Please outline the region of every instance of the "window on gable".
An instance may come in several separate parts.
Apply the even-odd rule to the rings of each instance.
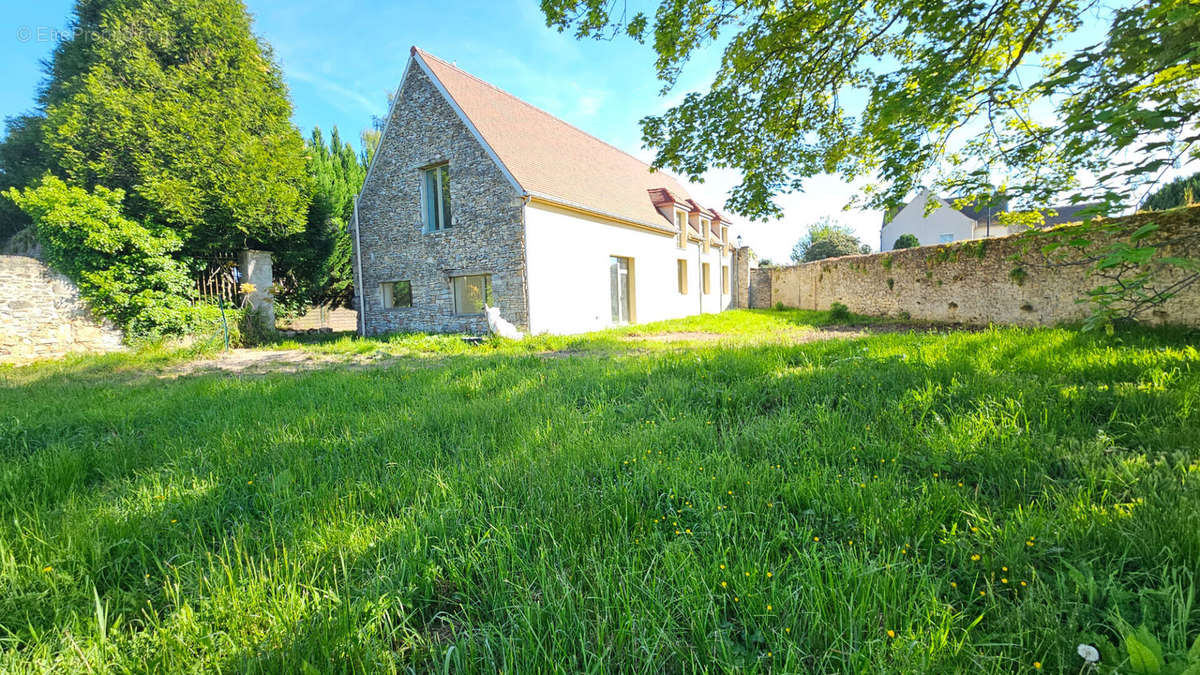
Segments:
[[[490,275],[471,275],[465,276],[451,277],[454,299],[455,313],[461,315],[482,314],[484,310],[484,305],[489,302],[491,293]]]
[[[381,297],[383,308],[388,309],[410,307],[412,306],[412,292],[411,281],[405,280],[401,281],[392,281],[381,284]]]
[[[448,164],[429,168],[421,171],[422,177],[422,213],[425,229],[429,231],[440,231],[452,226],[450,178]]]
[[[677,259],[677,286],[679,294],[687,294],[688,290],[687,265],[687,259]]]

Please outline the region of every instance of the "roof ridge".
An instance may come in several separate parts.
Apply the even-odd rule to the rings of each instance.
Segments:
[[[490,88],[529,108],[549,117],[589,138],[606,146],[632,159],[645,167],[652,173],[662,173],[669,176],[678,182],[678,178],[661,169],[657,169],[634,155],[606,141],[595,136],[549,112],[532,104],[501,88],[441,58],[414,45],[411,52],[433,59],[446,66],[455,70],[485,86]]]

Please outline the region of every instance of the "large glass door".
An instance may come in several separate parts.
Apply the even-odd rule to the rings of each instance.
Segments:
[[[612,256],[610,260],[610,275],[612,320],[614,324],[628,324],[630,320],[629,258]]]

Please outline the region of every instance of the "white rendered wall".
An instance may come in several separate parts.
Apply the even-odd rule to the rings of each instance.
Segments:
[[[916,235],[922,246],[939,244],[941,234],[952,234],[955,241],[971,239],[975,237],[975,223],[971,219],[940,201],[938,208],[926,217],[925,207],[931,193],[923,191],[903,208],[890,223],[886,224],[881,231],[881,251],[891,251],[897,238],[903,234],[910,233]]]
[[[650,232],[537,204],[529,204],[525,209],[526,268],[528,288],[530,332],[535,333],[571,334],[601,329],[612,326],[609,263],[610,255],[633,259],[631,288],[635,323],[643,323],[697,314],[718,312],[731,306],[730,294],[724,292],[721,283],[721,265],[731,265],[732,257],[715,248],[704,256],[697,241],[689,244],[687,249],[679,249],[674,237]],[[677,281],[677,261],[680,257],[688,260],[688,294],[679,294]],[[711,271],[711,294],[702,294],[701,262],[709,262]]]

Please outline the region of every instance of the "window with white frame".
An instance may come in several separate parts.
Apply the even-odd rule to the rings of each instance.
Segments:
[[[385,309],[404,308],[412,306],[412,290],[411,281],[407,280],[401,280],[399,281],[391,281],[382,283],[380,287],[382,305]]]
[[[454,299],[455,313],[461,315],[482,314],[484,310],[484,305],[489,302],[491,293],[490,275],[469,275],[463,276],[451,277]]]
[[[452,226],[451,209],[451,191],[448,164],[443,164],[438,166],[428,168],[421,171],[422,185],[421,195],[422,201],[422,214],[425,231],[441,231]]]

